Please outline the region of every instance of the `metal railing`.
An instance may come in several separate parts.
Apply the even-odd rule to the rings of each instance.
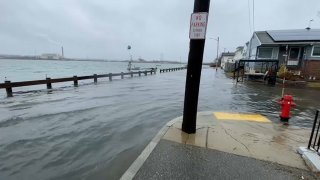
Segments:
[[[15,87],[33,86],[36,85],[46,84],[47,88],[48,89],[52,89],[52,84],[55,83],[73,81],[74,85],[74,86],[78,86],[78,82],[79,80],[83,80],[94,79],[94,83],[98,83],[98,78],[103,78],[108,77],[110,82],[111,80],[112,82],[112,77],[119,76],[124,80],[124,76],[129,75],[132,77],[137,73],[140,77],[143,73],[146,77],[148,73],[152,75],[154,73],[155,75],[156,71],[154,70],[149,70],[147,71],[129,72],[123,73],[125,72],[117,73],[102,74],[98,75],[96,74],[89,76],[76,76],[64,78],[60,78],[52,79],[47,77],[47,78],[43,80],[39,80],[25,81],[17,82],[5,81],[4,83],[0,83],[0,89],[6,89],[7,97],[12,97],[13,95],[12,88]]]
[[[187,69],[186,67],[181,67],[177,68],[172,68],[164,69],[160,69],[160,73],[169,72],[176,71],[180,70]]]
[[[320,120],[318,121],[319,114],[319,110],[316,111],[316,112],[314,121],[310,137],[308,145],[308,149],[312,149],[311,148],[318,152],[319,152],[320,144],[320,137],[319,132],[320,124]]]

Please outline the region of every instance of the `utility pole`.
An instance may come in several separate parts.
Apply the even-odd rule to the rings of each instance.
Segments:
[[[217,39],[217,52],[216,65],[216,69],[219,67],[217,67],[219,55],[219,36]]]
[[[199,91],[200,82],[201,76],[201,72],[205,42],[205,38],[209,8],[210,4],[210,0],[195,0],[193,13],[191,17],[190,28],[190,35],[189,33],[190,41],[189,53],[188,60],[188,66],[187,70],[186,83],[184,105],[183,119],[182,126],[182,130],[188,134],[192,134],[196,132],[196,125],[197,111]]]

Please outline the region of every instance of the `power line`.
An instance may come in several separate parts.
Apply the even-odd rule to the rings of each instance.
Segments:
[[[253,0],[253,31],[255,31],[255,2],[254,4],[255,0]]]
[[[250,4],[250,0],[248,0],[248,9],[249,19],[249,23],[250,37],[252,33],[251,19],[251,11]]]

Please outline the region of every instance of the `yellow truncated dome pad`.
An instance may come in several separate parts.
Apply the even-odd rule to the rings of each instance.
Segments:
[[[272,122],[267,118],[259,114],[250,114],[236,113],[218,112],[213,112],[214,116],[219,120],[226,120],[243,121],[249,121],[262,122],[267,123]]]

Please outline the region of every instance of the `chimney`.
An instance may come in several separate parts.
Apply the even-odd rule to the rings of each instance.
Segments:
[[[62,45],[61,49],[62,53],[62,59],[64,59],[64,50]]]

